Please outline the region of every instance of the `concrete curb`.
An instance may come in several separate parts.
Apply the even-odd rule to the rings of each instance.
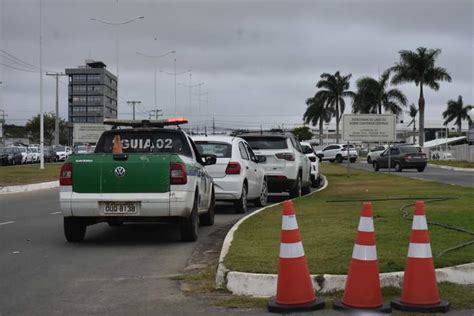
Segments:
[[[474,172],[474,169],[472,168],[463,168],[447,166],[432,164],[428,163],[428,166],[436,168],[444,169],[449,170],[456,171],[473,172]]]
[[[4,194],[17,193],[34,191],[39,190],[50,189],[59,187],[59,181],[53,181],[49,182],[46,182],[33,184],[23,185],[8,186],[0,187],[0,194]]]
[[[216,288],[225,288],[229,289],[227,285],[227,275],[230,273],[241,273],[237,272],[230,271],[226,268],[224,264],[224,260],[230,248],[235,232],[244,221],[266,209],[283,203],[284,202],[279,203],[270,205],[263,208],[259,209],[252,213],[240,219],[229,231],[226,236],[224,240],[219,258],[218,266],[216,276]],[[313,192],[309,194],[312,194],[324,190],[328,185],[326,177],[322,175],[322,177],[324,180],[324,186]],[[256,283],[247,283],[244,279],[243,283],[250,285],[254,288]],[[268,275],[262,274],[258,275],[265,277]]]
[[[226,277],[227,280],[226,285],[228,290],[236,295],[242,295],[260,297],[271,297],[276,295],[277,281],[277,274],[261,274],[229,271]],[[448,282],[460,284],[474,284],[474,263],[470,263],[451,267],[436,269],[437,282]],[[344,290],[347,275],[334,275],[324,274],[322,275],[311,275],[314,288],[321,293],[326,293],[340,290]],[[389,273],[381,273],[380,278],[382,287],[392,286],[400,288],[403,282],[403,272],[393,272]]]

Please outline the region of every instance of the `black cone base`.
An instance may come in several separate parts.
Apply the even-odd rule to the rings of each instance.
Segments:
[[[394,309],[402,311],[416,312],[433,313],[445,313],[449,311],[450,307],[450,306],[449,302],[445,301],[441,301],[440,303],[432,305],[418,305],[408,304],[404,303],[399,300],[392,300],[391,305]]]
[[[292,305],[278,304],[273,297],[269,302],[267,306],[269,312],[276,313],[287,313],[300,312],[317,310],[325,308],[325,302],[323,298],[318,298],[313,302],[305,304]]]
[[[387,313],[391,313],[391,308],[389,304],[384,304],[380,307],[376,308],[366,308],[368,309],[361,308],[357,308],[345,305],[340,299],[336,299],[334,302],[334,309],[350,313],[372,313],[376,314]]]

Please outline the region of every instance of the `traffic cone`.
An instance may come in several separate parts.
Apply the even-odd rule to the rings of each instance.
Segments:
[[[403,288],[400,300],[393,300],[391,304],[393,308],[404,311],[423,312],[447,312],[450,307],[449,302],[440,300],[431,248],[429,235],[425,213],[425,206],[423,201],[417,201],[414,214],[407,261],[405,266]]]
[[[276,299],[271,299],[268,304],[268,311],[276,313],[287,313],[301,311],[310,311],[324,308],[325,304],[324,300],[316,297],[309,272],[303,247],[292,201],[288,200],[283,203],[283,213],[278,275]]]
[[[123,153],[122,148],[121,140],[120,135],[115,135],[113,142],[113,148],[112,153],[115,154],[121,154]]]
[[[364,202],[363,205],[355,244],[353,250],[351,263],[346,281],[344,294],[342,300],[335,300],[334,304],[334,308],[339,310],[384,313],[390,313],[391,309],[389,305],[383,303],[380,284],[378,264],[373,218],[372,206],[370,202]]]

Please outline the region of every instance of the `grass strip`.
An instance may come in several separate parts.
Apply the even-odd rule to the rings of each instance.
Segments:
[[[459,161],[451,160],[452,161],[446,160],[430,160],[429,162],[430,164],[446,166],[462,168],[470,168],[474,169],[474,162],[463,161]]]
[[[41,170],[39,164],[27,165],[5,166],[0,166],[0,186],[7,186],[16,185],[31,184],[45,182],[54,181],[59,179],[59,174],[62,163],[49,163],[44,165],[45,169]]]

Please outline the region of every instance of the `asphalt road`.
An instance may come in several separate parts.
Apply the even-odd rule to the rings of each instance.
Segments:
[[[474,172],[458,171],[451,170],[427,166],[424,171],[420,173],[415,169],[406,169],[401,172],[395,172],[392,168],[391,173],[395,175],[407,177],[424,180],[434,181],[456,185],[468,187],[474,187]],[[350,165],[352,167],[362,169],[370,171],[373,171],[373,166],[365,162],[358,162]],[[389,173],[388,169],[382,169],[378,172]]]
[[[160,315],[229,313],[225,310],[209,306],[205,300],[183,294],[179,288],[179,282],[171,280],[171,276],[182,273],[194,261],[199,262],[200,255],[205,256],[206,245],[221,243],[227,231],[242,215],[234,214],[232,204],[218,205],[215,225],[211,227],[201,227],[198,243],[184,243],[179,240],[179,232],[173,224],[130,224],[119,227],[110,227],[104,223],[88,227],[85,242],[77,244],[66,243],[63,235],[62,216],[59,212],[58,189],[0,196],[0,315],[89,315],[93,314],[118,315]],[[271,197],[271,202],[281,202],[285,197]]]

